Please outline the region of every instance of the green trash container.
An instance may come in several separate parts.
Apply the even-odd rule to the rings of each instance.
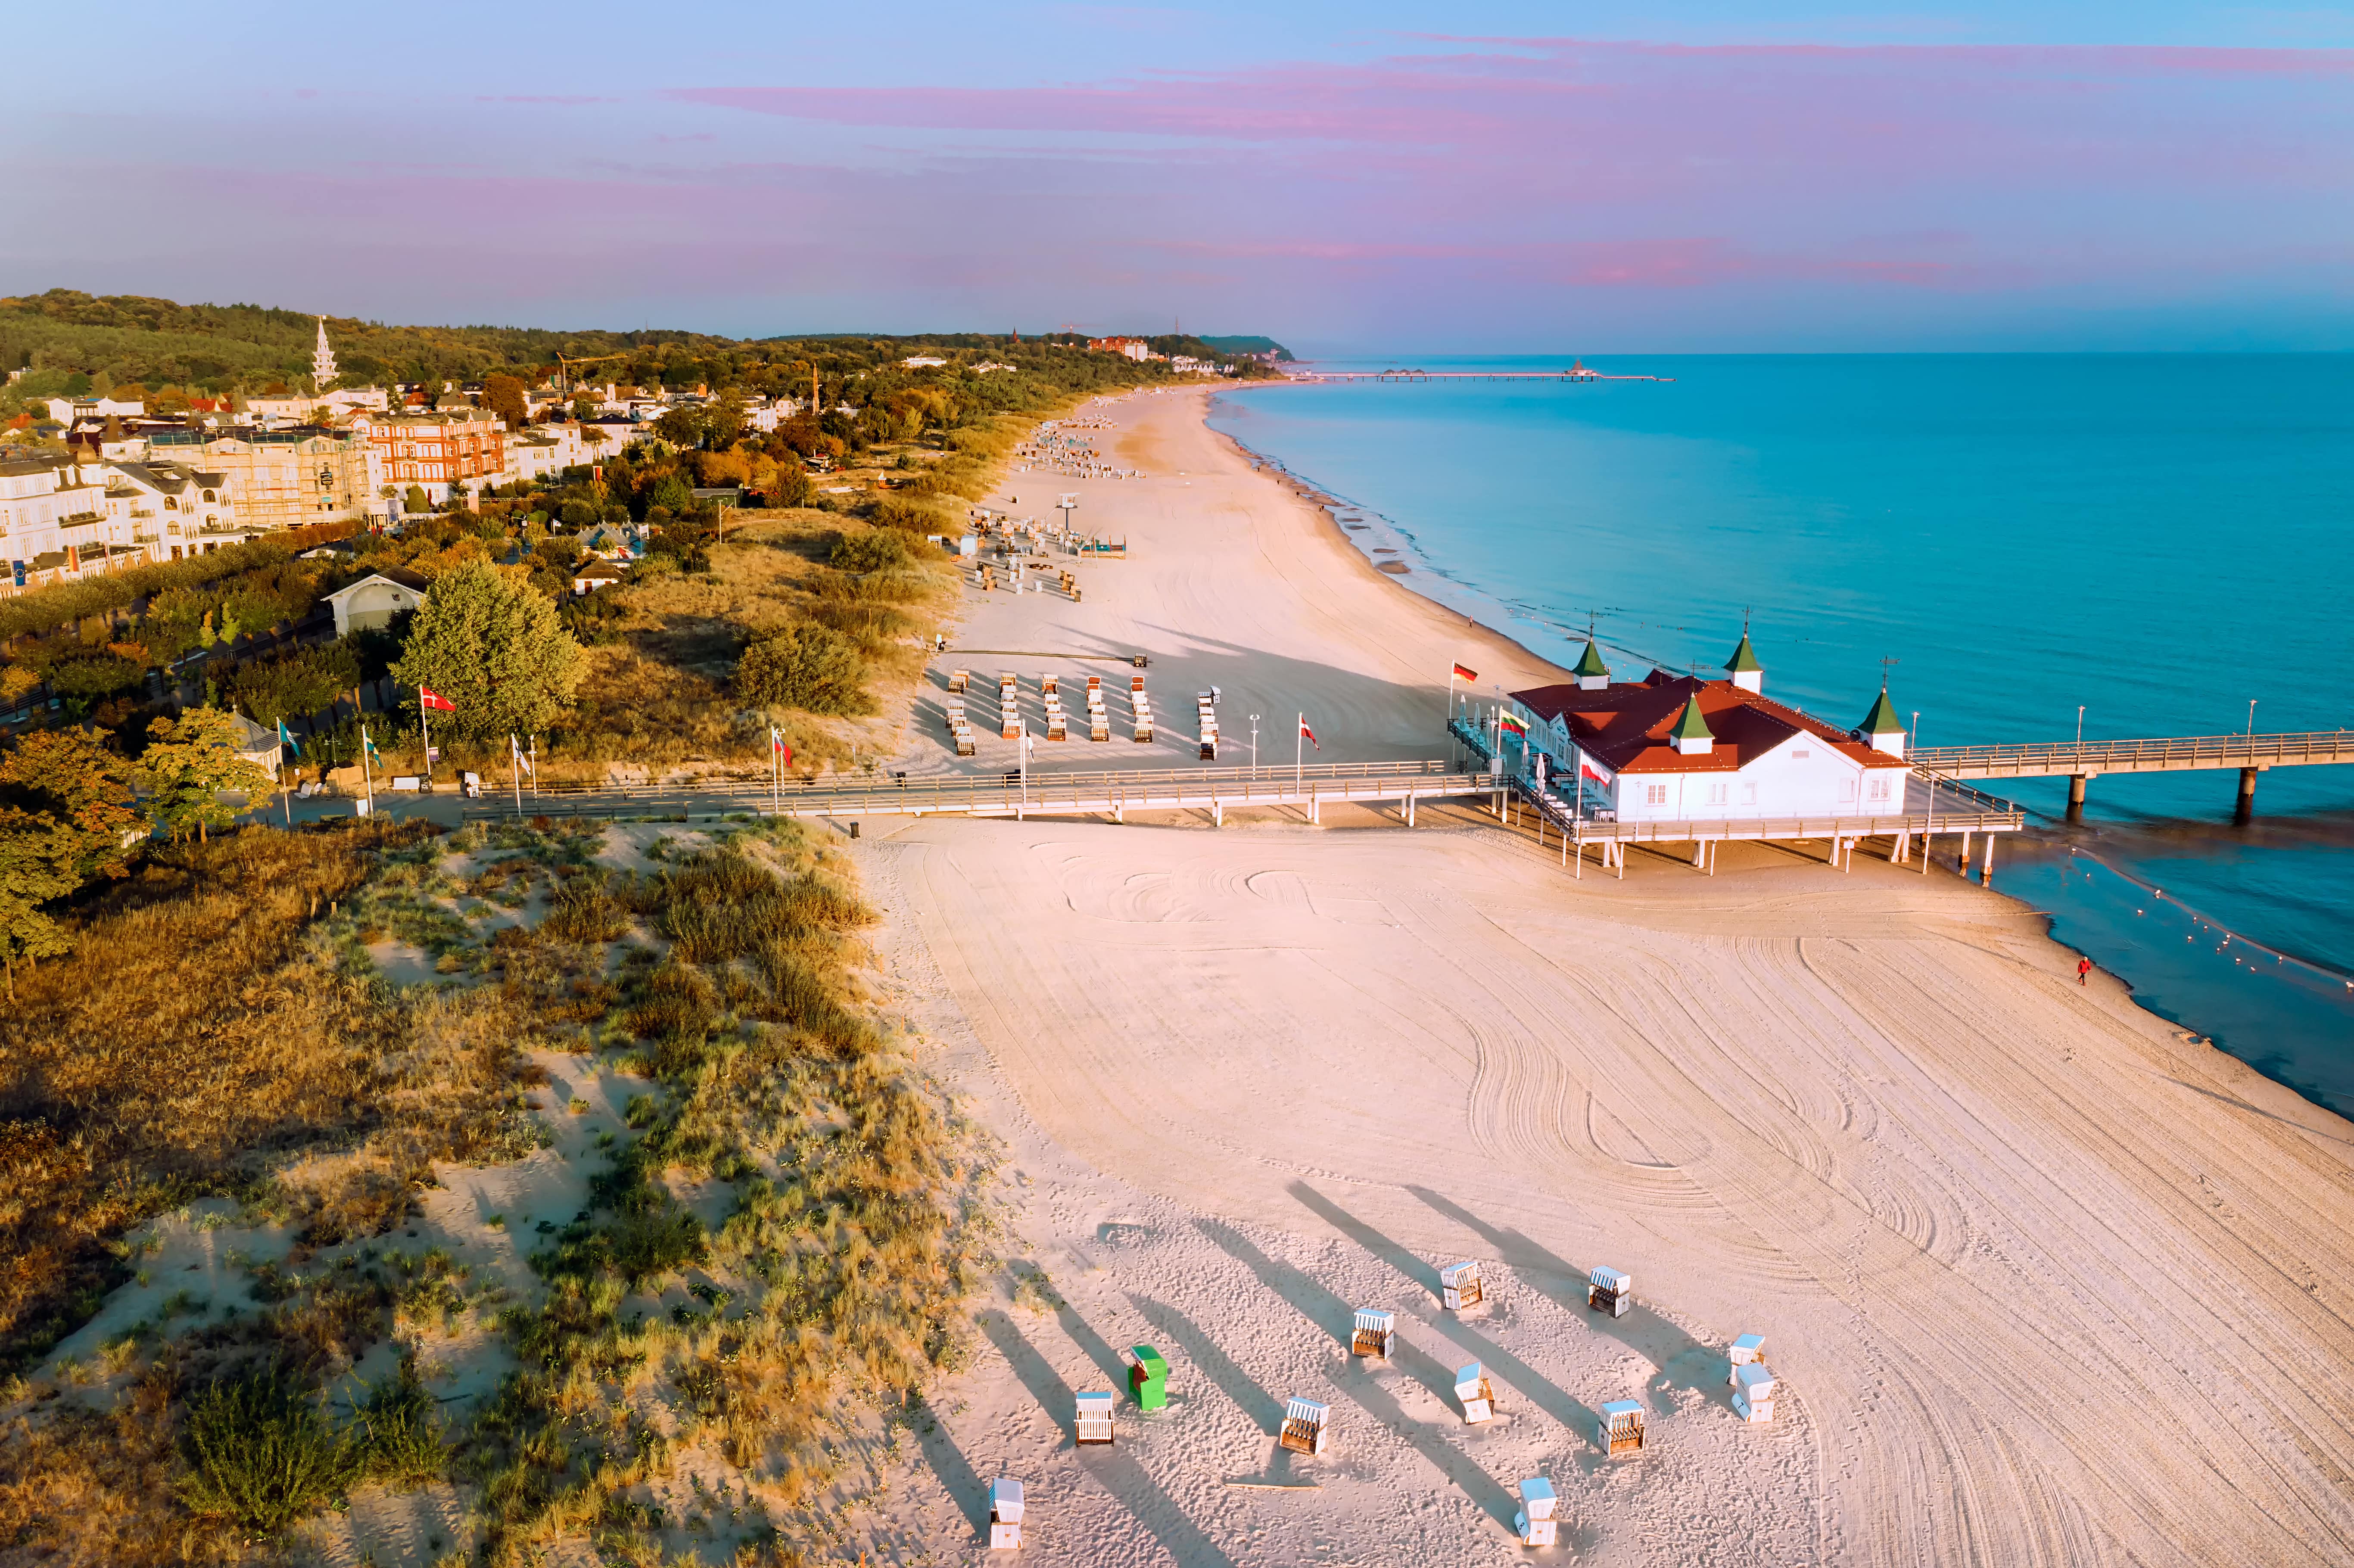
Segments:
[[[1155,1348],[1140,1343],[1128,1350],[1131,1391],[1140,1409],[1150,1411],[1164,1408],[1167,1402],[1168,1363]]]

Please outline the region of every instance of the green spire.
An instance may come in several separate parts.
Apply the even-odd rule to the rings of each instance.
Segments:
[[[1904,732],[1905,727],[1890,700],[1887,689],[1883,686],[1872,706],[1859,727],[1860,733],[1869,736]]]
[[[1582,678],[1602,677],[1606,678],[1609,673],[1607,665],[1603,660],[1594,638],[1590,635],[1585,650],[1573,673]]]
[[[1755,655],[1745,627],[1740,642],[1723,667],[1729,673],[1734,674],[1761,673],[1764,667]]]
[[[1714,736],[1702,717],[1695,692],[1688,700],[1669,738],[1676,741],[1697,740],[1712,740]]]

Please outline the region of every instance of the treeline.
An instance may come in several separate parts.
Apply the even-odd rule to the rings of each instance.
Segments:
[[[952,360],[949,367],[914,373],[943,380],[984,379],[972,367],[989,362],[1015,366],[1012,379],[1044,376],[1066,393],[1167,376],[1167,370],[1085,352],[1085,337],[1066,334],[1021,339],[1011,334],[821,334],[748,340],[668,330],[618,332],[491,326],[400,326],[329,314],[325,321],[344,385],[479,380],[493,374],[512,374],[535,383],[566,360],[579,361],[582,380],[677,390],[696,387],[805,396],[813,371],[823,384],[899,369],[902,358],[926,354]],[[27,375],[0,396],[0,412],[11,412],[36,397],[164,389],[214,396],[307,386],[317,320],[303,313],[247,304],[187,304],[142,296],[97,296],[61,288],[32,296],[0,297],[0,367],[26,369]],[[1150,339],[1157,351],[1214,360],[1244,349],[1220,349],[1217,343],[1272,343],[1172,335]],[[1125,372],[1100,367],[1104,360],[1129,366]]]

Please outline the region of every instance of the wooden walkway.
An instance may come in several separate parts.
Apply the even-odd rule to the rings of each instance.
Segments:
[[[983,777],[947,776],[903,781],[885,777],[872,781],[771,784],[741,779],[678,786],[551,787],[521,798],[491,790],[464,807],[467,820],[574,816],[687,820],[734,816],[844,817],[944,814],[1010,817],[1107,815],[1121,821],[1129,810],[1209,810],[1221,823],[1225,810],[1252,806],[1305,805],[1313,821],[1325,802],[1397,800],[1411,816],[1415,800],[1491,792],[1489,779],[1464,774],[1436,758],[1382,763],[1321,764],[1295,768],[1277,767],[1030,773],[1025,785],[1019,772]]]
[[[1916,748],[1908,758],[1920,768],[1952,779],[2094,777],[2113,773],[2231,769],[2354,763],[2354,728],[2326,731],[2098,741]]]

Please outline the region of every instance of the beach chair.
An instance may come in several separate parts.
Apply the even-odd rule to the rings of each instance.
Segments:
[[[1132,694],[1142,694],[1145,689],[1145,677],[1140,674],[1131,677],[1130,689]]]
[[[1009,1478],[999,1478],[991,1482],[989,1490],[990,1510],[989,1522],[990,1550],[1018,1550],[1022,1547],[1024,1510],[1023,1483]]]
[[[1494,1414],[1492,1390],[1481,1363],[1475,1361],[1457,1370],[1455,1388],[1467,1425],[1480,1424],[1491,1419]]]
[[[1049,710],[1046,716],[1047,726],[1045,738],[1050,741],[1062,741],[1067,738],[1065,716],[1058,707]]]
[[[1764,1362],[1763,1336],[1755,1334],[1744,1334],[1735,1339],[1728,1350],[1728,1385],[1737,1385],[1739,1369],[1745,1365]]]
[[[1644,1442],[1644,1424],[1641,1407],[1635,1401],[1621,1400],[1604,1403],[1598,1422],[1597,1443],[1611,1459],[1639,1452]]]
[[[1198,760],[1214,763],[1216,759],[1217,743],[1214,735],[1206,735],[1200,737],[1198,747]]]
[[[1126,1351],[1131,1392],[1140,1409],[1150,1411],[1163,1409],[1167,1402],[1168,1362],[1154,1347],[1138,1343]]]
[[[1100,709],[1091,711],[1089,717],[1089,739],[1094,742],[1108,742],[1109,729],[1108,715]]]
[[[1734,1368],[1734,1391],[1731,1399],[1735,1413],[1744,1423],[1770,1423],[1774,1415],[1774,1400],[1777,1381],[1772,1372],[1762,1363],[1753,1361]]]
[[[1058,678],[1055,674],[1046,673],[1040,676],[1042,695],[1053,696],[1058,694]]]
[[[1354,1355],[1387,1358],[1391,1353],[1394,1332],[1394,1312],[1385,1309],[1359,1309],[1355,1312],[1352,1349]]]
[[[950,692],[960,694],[967,691],[970,681],[969,670],[960,669],[953,672],[949,678],[949,688]]]
[[[1280,1447],[1306,1455],[1320,1456],[1325,1452],[1330,1443],[1331,1425],[1329,1405],[1310,1399],[1294,1397],[1288,1400],[1278,1443]]]
[[[1091,674],[1087,677],[1087,690],[1092,695],[1097,695],[1100,694],[1102,677],[1098,674]]]
[[[1095,1444],[1111,1445],[1114,1441],[1114,1393],[1108,1391],[1078,1393],[1076,1396],[1076,1443],[1081,1446]]]
[[[1605,1266],[1597,1266],[1592,1270],[1589,1277],[1588,1304],[1590,1309],[1603,1311],[1615,1318],[1623,1317],[1632,1305],[1631,1277],[1621,1271]]]
[[[1522,1545],[1530,1547],[1551,1546],[1558,1543],[1557,1496],[1552,1483],[1544,1478],[1532,1478],[1519,1483],[1522,1506],[1515,1517],[1514,1527]]]
[[[974,757],[977,749],[974,733],[969,726],[960,726],[957,731],[955,751],[959,757]]]
[[[1441,1268],[1439,1272],[1442,1303],[1446,1309],[1458,1312],[1484,1302],[1484,1287],[1479,1264],[1471,1261],[1463,1261]]]

